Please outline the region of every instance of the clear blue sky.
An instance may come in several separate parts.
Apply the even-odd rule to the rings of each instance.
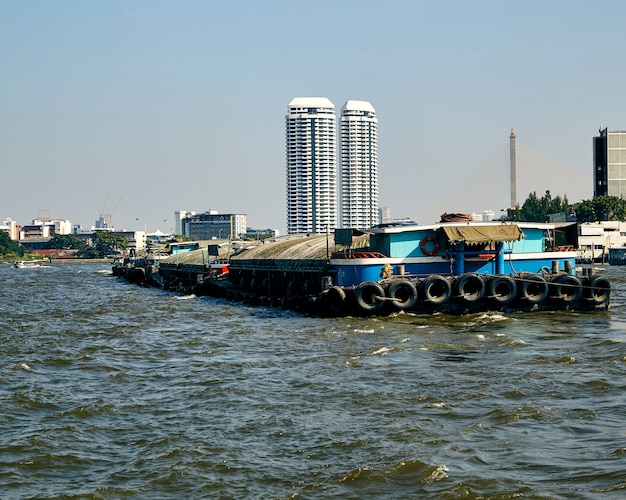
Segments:
[[[452,191],[462,195],[464,182],[507,148],[510,128],[515,126],[519,142],[588,176],[587,193],[592,194],[592,139],[601,125],[613,130],[626,130],[626,36],[624,32],[626,2],[615,0],[600,2],[533,0],[518,1],[299,1],[119,0],[95,1],[73,0],[0,0],[0,141],[1,181],[0,215],[28,224],[41,209],[89,228],[102,210],[112,210],[116,227],[170,230],[175,209],[247,213],[249,227],[285,229],[285,116],[290,99],[300,96],[327,96],[339,109],[348,98],[371,101],[379,118],[380,199],[397,216],[419,220]],[[508,193],[492,189],[486,176],[481,206],[467,206],[464,212],[498,209]],[[565,177],[561,185],[547,186],[553,194],[566,195],[580,189]]]

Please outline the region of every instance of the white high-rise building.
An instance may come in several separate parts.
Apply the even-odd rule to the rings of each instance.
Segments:
[[[379,223],[378,143],[378,122],[374,108],[368,101],[348,100],[341,110],[339,138],[340,144],[339,201],[339,219],[341,227],[348,228],[367,229]]]
[[[287,212],[287,230],[288,234],[305,233],[320,233],[335,230],[337,217],[336,168],[336,120],[333,103],[328,98],[312,97],[295,98],[289,103],[286,118],[286,190]]]
[[[195,216],[197,212],[193,211],[188,211],[180,210],[174,212],[174,235],[183,235],[183,226],[182,222],[186,217]]]

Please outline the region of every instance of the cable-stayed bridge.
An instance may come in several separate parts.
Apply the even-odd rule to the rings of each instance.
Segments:
[[[485,210],[493,210],[496,219],[502,215],[501,210],[505,210],[511,206],[510,183],[510,150],[508,144],[492,158],[469,177],[443,194],[440,203],[434,205],[418,219],[420,223],[426,224],[439,221],[440,215],[445,212],[481,213]],[[516,192],[517,202],[521,207],[530,193],[535,192],[540,199],[548,189],[553,198],[567,196],[568,201],[573,204],[586,199],[591,199],[593,195],[593,181],[591,159],[588,173],[583,172],[546,155],[517,141],[516,146],[516,173],[517,183]]]

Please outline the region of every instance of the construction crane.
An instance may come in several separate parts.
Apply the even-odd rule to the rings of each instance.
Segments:
[[[121,196],[120,198],[113,208],[107,213],[107,208],[106,208],[109,196],[107,195],[103,206],[101,212],[100,210],[99,219],[96,224],[97,228],[113,229],[112,218],[113,213],[121,202],[125,196]]]

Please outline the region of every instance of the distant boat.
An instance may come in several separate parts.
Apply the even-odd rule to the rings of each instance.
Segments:
[[[20,269],[27,268],[41,268],[42,266],[41,261],[25,261],[21,260],[15,262],[13,267]]]

